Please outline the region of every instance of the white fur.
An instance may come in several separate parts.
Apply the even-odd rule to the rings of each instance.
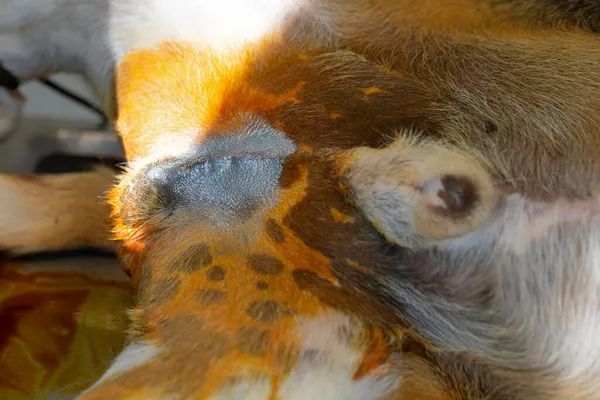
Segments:
[[[195,0],[151,0],[143,2],[136,0],[127,0],[123,1],[113,1],[111,9],[110,34],[112,47],[118,61],[129,51],[145,48],[151,48],[161,42],[168,40],[198,44],[221,48],[259,39],[265,35],[280,29],[289,13],[297,9],[303,1],[295,0],[223,0],[217,1]]]
[[[112,107],[112,76],[115,68],[124,55],[131,51],[153,47],[162,42],[172,40],[221,48],[259,39],[265,35],[280,30],[294,11],[304,8],[311,0],[222,0],[218,1],[196,0],[43,0],[0,0],[0,61],[12,72],[23,80],[29,80],[57,72],[70,72],[82,75],[93,87],[107,111]]]
[[[109,368],[94,386],[115,375],[142,365],[159,356],[163,352],[160,348],[149,342],[136,342],[128,345],[113,362]]]
[[[600,346],[598,346],[598,334],[600,330],[600,317],[598,311],[600,304],[600,229],[596,229],[587,237],[588,241],[586,245],[587,254],[580,268],[588,273],[582,274],[582,279],[586,280],[588,291],[580,293],[580,303],[566,328],[565,336],[563,340],[562,357],[566,362],[573,378],[579,378],[592,376],[596,379],[600,378]]]
[[[502,266],[489,271],[503,287],[497,301],[515,303],[505,308],[512,311],[511,319],[522,323],[530,333],[529,354],[534,360],[560,373],[566,382],[597,380],[600,376],[600,349],[598,342],[600,323],[600,197],[596,196],[588,200],[572,201],[562,199],[549,203],[530,201],[518,195],[510,195],[495,216],[478,230],[455,240],[444,243],[439,247],[458,259],[468,254],[478,253],[483,265],[488,264]],[[533,327],[546,326],[543,336]]]
[[[546,202],[536,201],[518,194],[505,195],[498,192],[476,222],[458,235],[439,240],[428,251],[428,242],[418,243],[417,249],[432,273],[423,279],[444,280],[439,284],[463,293],[465,297],[440,301],[432,301],[433,293],[424,293],[423,304],[416,304],[419,315],[412,319],[429,335],[429,339],[449,348],[460,350],[466,349],[479,357],[497,362],[509,368],[523,367],[554,373],[561,381],[550,383],[559,388],[580,387],[582,392],[592,390],[600,375],[600,349],[597,338],[600,326],[600,194],[581,200],[560,198]],[[428,197],[415,196],[411,180],[437,173],[456,173],[458,166],[467,177],[477,172],[473,166],[450,156],[442,160],[443,151],[435,154],[414,147],[408,151],[398,142],[384,150],[367,150],[358,152],[358,161],[351,166],[350,181],[356,198],[365,215],[387,236],[404,245],[409,244],[415,229],[409,217]],[[434,165],[434,169],[422,167],[414,179],[404,154],[423,160],[422,165]],[[394,296],[408,298],[408,302],[416,301],[415,293],[406,293],[402,284],[393,285]],[[488,327],[451,312],[461,307],[473,313],[473,320],[483,319]],[[490,288],[489,299],[481,300],[478,293],[481,287]],[[430,327],[446,325],[444,329],[426,331]],[[435,180],[430,183],[425,189],[435,189]],[[497,191],[484,188],[483,193],[493,193]],[[441,277],[435,278],[438,267]]]
[[[298,320],[298,334],[303,340],[298,361],[292,372],[279,388],[275,398],[285,400],[376,400],[385,399],[397,389],[400,383],[400,368],[394,368],[377,376],[368,375],[359,379],[352,379],[365,354],[366,348],[356,346],[354,340],[362,333],[360,325],[352,324],[352,320],[344,314],[333,312],[317,318],[302,318]],[[163,350],[149,342],[137,342],[127,346],[117,358],[103,376],[89,391],[111,377],[136,368],[149,362],[159,356]],[[262,379],[253,376],[222,389],[219,393],[211,397],[212,400],[267,400],[273,398],[273,386],[270,378]],[[399,360],[391,360],[397,366]],[[350,335],[340,334],[342,330]],[[172,398],[178,398],[175,393]]]
[[[546,203],[527,201],[517,195],[512,195],[507,201],[510,212],[506,214],[509,219],[503,221],[503,231],[500,237],[500,243],[507,249],[517,254],[521,254],[529,248],[535,241],[543,238],[551,228],[555,228],[565,224],[585,224],[600,220],[600,198],[593,198],[588,200],[574,201],[559,199],[552,203]]]
[[[298,322],[299,335],[304,338],[300,354],[312,352],[318,355],[308,358],[301,358],[288,378],[283,384],[280,391],[280,397],[287,400],[304,400],[309,399],[332,400],[372,400],[384,398],[395,390],[399,384],[399,371],[393,369],[390,373],[377,377],[368,375],[358,380],[352,378],[365,354],[366,349],[354,347],[352,338],[342,338],[338,334],[340,330],[356,331],[359,326],[353,326],[349,317],[339,313],[331,313],[313,320],[303,319]]]
[[[374,400],[385,399],[401,385],[399,368],[393,368],[388,372],[379,376],[368,375],[359,379],[352,379],[365,354],[365,348],[356,347],[353,340],[361,333],[361,326],[353,323],[347,315],[336,312],[331,312],[316,318],[299,318],[297,324],[298,334],[303,340],[297,364],[291,373],[281,385],[275,397],[282,400]],[[271,380],[248,379],[224,389],[211,400],[267,400],[273,398]],[[348,332],[349,336],[341,335],[340,331]]]

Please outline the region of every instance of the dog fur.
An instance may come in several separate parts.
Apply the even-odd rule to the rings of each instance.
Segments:
[[[600,329],[597,292],[600,287],[600,68],[600,7],[593,1],[511,0],[447,0],[265,2],[253,10],[253,2],[231,1],[212,8],[204,2],[149,2],[128,1],[93,3],[102,10],[89,13],[82,7],[58,7],[58,1],[37,8],[34,1],[3,1],[0,8],[14,11],[11,17],[0,17],[0,32],[11,40],[0,41],[0,59],[23,79],[61,69],[85,74],[110,105],[113,71],[121,81],[116,90],[120,96],[119,123],[131,163],[131,178],[156,160],[189,149],[191,133],[185,131],[172,147],[147,145],[161,136],[150,131],[145,138],[133,128],[144,125],[141,117],[126,106],[136,98],[124,77],[129,54],[160,46],[163,41],[184,41],[197,47],[242,48],[263,35],[279,30],[288,42],[303,49],[305,42],[338,54],[343,69],[342,49],[364,56],[371,62],[415,86],[411,96],[427,99],[428,106],[419,110],[420,126],[398,127],[393,143],[384,147],[349,145],[350,154],[341,171],[352,200],[389,243],[413,249],[373,272],[384,285],[389,305],[410,322],[422,338],[446,352],[480,361],[491,371],[489,382],[499,382],[498,397],[595,399],[600,375],[600,348],[595,338]],[[0,235],[0,247],[23,252],[63,246],[49,241],[39,228],[25,225],[26,231]],[[9,207],[3,226],[23,225],[14,204],[38,204],[24,185],[11,186],[1,207]],[[53,40],[47,27],[62,20],[83,42]],[[226,18],[231,9],[241,5],[247,7],[243,21]],[[245,30],[216,29],[225,20],[236,26],[246,22]],[[58,195],[49,209],[64,207],[64,199]],[[466,202],[467,191],[474,191],[477,202]],[[94,220],[107,211],[98,204]],[[156,110],[158,123],[170,117]],[[96,188],[110,187],[110,179],[104,179]],[[98,190],[81,189],[84,195]],[[94,231],[102,224],[90,223]],[[447,212],[457,206],[458,213]]]

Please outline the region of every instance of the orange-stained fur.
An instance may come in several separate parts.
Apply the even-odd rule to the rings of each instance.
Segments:
[[[116,69],[120,129],[130,166],[110,195],[119,254],[136,290],[136,305],[131,314],[130,346],[104,378],[82,395],[81,399],[243,399],[595,399],[600,380],[599,314],[596,310],[600,248],[600,36],[600,7],[585,1],[438,0],[314,1],[287,22],[284,29],[238,47],[217,49],[191,41],[166,40],[150,48],[130,49]],[[37,248],[18,238],[8,249],[32,251]],[[253,149],[248,137],[255,137],[262,147]],[[105,212],[98,204],[94,221]]]

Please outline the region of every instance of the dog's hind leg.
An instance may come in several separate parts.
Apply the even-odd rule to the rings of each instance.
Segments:
[[[102,167],[89,172],[64,174],[32,175],[16,175],[0,174],[0,250],[15,254],[23,254],[48,251],[56,251],[87,247],[115,251],[116,243],[110,240],[109,223],[109,207],[104,201],[104,196],[114,182],[115,173],[110,168]]]

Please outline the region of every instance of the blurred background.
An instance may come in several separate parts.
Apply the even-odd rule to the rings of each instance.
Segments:
[[[111,127],[100,127],[101,116],[78,102],[38,81],[34,80],[23,84],[19,89],[26,99],[21,121],[16,130],[0,143],[0,173],[56,173],[86,170],[92,165],[100,163],[113,166],[123,161],[122,149],[119,141]],[[90,87],[78,75],[60,74],[51,77],[52,82],[91,103],[97,106],[98,102]]]
[[[44,119],[56,119],[90,124],[92,127],[97,121],[97,116],[90,111],[82,107],[56,92],[49,89],[37,81],[32,81],[22,85],[21,90],[27,99],[25,106],[24,114],[25,118]],[[59,74],[52,77],[53,81],[60,84],[64,87],[97,104],[95,97],[90,89],[84,81],[77,75]]]
[[[15,258],[3,255],[0,247],[0,400],[71,400],[102,375],[112,360],[123,348],[126,337],[125,332],[128,322],[126,312],[132,305],[132,292],[129,278],[122,270],[114,254],[89,249],[32,255]],[[0,142],[0,173],[52,173],[81,171],[99,163],[113,165],[122,162],[120,144],[114,131],[99,128],[100,116],[38,81],[22,84],[20,90],[26,98],[22,119],[16,130]],[[82,79],[73,75],[56,75],[51,77],[53,82],[93,103],[98,104],[92,91]],[[41,206],[45,199],[39,198]]]

